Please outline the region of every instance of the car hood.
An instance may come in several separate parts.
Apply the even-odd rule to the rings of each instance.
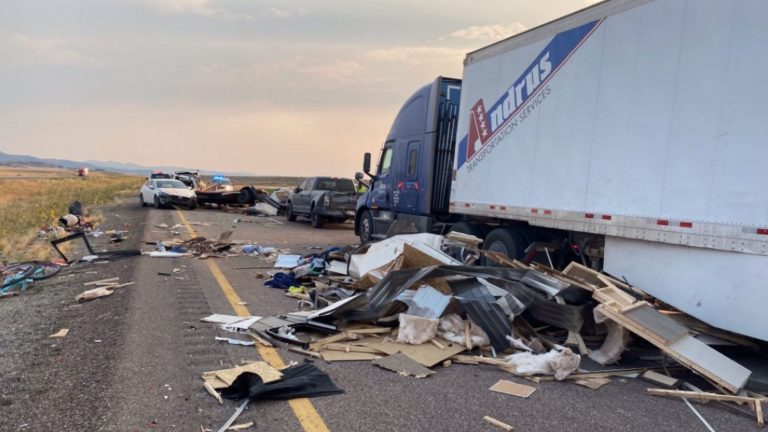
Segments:
[[[158,191],[170,195],[190,198],[196,196],[193,190],[186,189],[168,188],[158,188]]]

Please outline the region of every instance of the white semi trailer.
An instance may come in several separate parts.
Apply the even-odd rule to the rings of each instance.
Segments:
[[[768,69],[768,2],[761,0],[609,0],[466,55],[462,82],[442,86],[443,77],[413,96],[403,107],[386,142],[367,202],[364,196],[358,206],[358,232],[372,220],[371,239],[387,219],[391,227],[409,221],[422,230],[460,220],[461,229],[484,237],[483,247],[518,257],[536,237],[564,238],[589,250],[590,262],[711,325],[768,341],[768,85],[764,74]],[[450,99],[450,86],[461,88],[455,139],[449,147],[454,156],[451,179],[441,180],[439,165],[445,132],[440,115],[425,115],[422,141],[428,144],[417,158],[427,158],[428,173],[417,188],[425,197],[410,200],[429,204],[424,208],[398,209],[398,202],[408,201],[408,171],[412,171],[414,134],[397,136],[418,97],[424,97],[427,111]],[[443,183],[450,184],[447,213],[434,208]],[[376,201],[377,186],[395,197],[393,202]],[[388,148],[391,168],[382,174]]]

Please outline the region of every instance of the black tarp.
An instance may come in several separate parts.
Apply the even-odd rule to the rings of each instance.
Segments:
[[[264,384],[259,375],[248,372],[240,374],[230,386],[221,390],[222,397],[229,399],[237,399],[248,398],[252,400],[285,400],[304,397],[317,397],[345,393],[342,389],[336,387],[327,374],[309,362],[282,369],[283,376],[280,381]]]

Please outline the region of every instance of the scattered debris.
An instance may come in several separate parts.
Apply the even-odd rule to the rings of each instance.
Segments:
[[[253,346],[257,343],[254,341],[247,341],[238,339],[221,337],[216,337],[214,338],[218,341],[224,341],[232,345],[251,346]]]
[[[488,389],[495,392],[511,395],[522,398],[527,398],[535,392],[536,388],[529,386],[512,382],[507,380],[501,380]]]
[[[254,426],[254,422],[249,422],[236,425],[233,425],[227,428],[227,430],[234,431],[242,430],[250,428]]]
[[[500,421],[492,417],[488,416],[484,416],[483,419],[485,422],[489,424],[500,428],[505,431],[512,431],[514,428],[510,425],[506,423]]]
[[[50,335],[49,338],[63,338],[67,336],[69,332],[69,329],[67,328],[63,328],[58,331]]]
[[[76,296],[75,299],[78,302],[84,302],[111,295],[113,294],[113,291],[110,289],[102,287],[87,290]]]
[[[575,384],[581,385],[589,388],[593,390],[597,390],[605,385],[609,384],[612,381],[608,378],[601,378],[587,378],[576,380]]]
[[[674,389],[679,387],[681,383],[680,379],[675,378],[665,375],[659,373],[651,370],[648,370],[639,375],[639,379],[640,378],[653,384],[659,385],[670,389]]]
[[[435,372],[423,366],[409,357],[402,353],[398,353],[373,360],[373,364],[380,367],[397,373],[404,376],[412,376],[416,378],[424,378],[435,373]]]

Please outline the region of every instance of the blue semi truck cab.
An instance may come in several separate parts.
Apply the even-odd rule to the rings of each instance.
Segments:
[[[422,87],[407,100],[398,113],[382,148],[379,160],[372,173],[370,152],[365,154],[363,171],[371,178],[369,190],[360,197],[356,205],[355,230],[363,243],[401,233],[432,232],[443,223],[450,222],[449,202],[461,89],[461,79],[439,77],[432,82]],[[358,173],[355,178],[362,180],[364,174]]]

